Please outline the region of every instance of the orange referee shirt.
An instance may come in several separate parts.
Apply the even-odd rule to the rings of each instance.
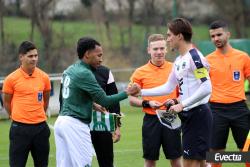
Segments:
[[[250,76],[250,59],[248,55],[246,53],[236,49],[232,48],[225,54],[223,54],[218,50],[217,50],[210,54],[206,57],[210,65],[210,76],[212,84],[212,92],[210,100],[210,102],[223,103],[232,103],[247,99],[245,98],[244,84],[245,78]]]
[[[143,90],[144,89],[151,88],[159,86],[167,82],[168,78],[169,75],[172,69],[172,63],[165,61],[163,65],[159,67],[158,67],[154,65],[149,61],[148,63],[141,67],[137,69],[136,70],[132,75],[130,79],[132,81],[131,82],[139,84]],[[146,96],[143,97],[143,100],[153,100],[158,101],[163,103],[164,102],[168,99],[176,98],[177,96],[177,90],[174,90],[171,94],[164,96],[156,96],[152,97]],[[143,108],[143,112],[148,113],[146,114],[156,115],[155,110],[156,109],[148,108]],[[161,108],[164,109],[164,108],[165,107]]]
[[[38,68],[35,69],[31,77],[20,68],[8,75],[5,79],[3,85],[3,92],[8,94],[12,94],[13,96],[11,103],[11,116],[12,120],[23,123],[34,124],[42,122],[46,120],[46,115],[44,110],[43,91],[50,91],[51,87],[49,78],[47,74]]]

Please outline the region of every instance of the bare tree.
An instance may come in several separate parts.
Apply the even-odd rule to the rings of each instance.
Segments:
[[[212,1],[218,9],[217,11],[218,11],[221,16],[229,22],[232,23],[232,28],[233,28],[235,32],[236,38],[239,38],[246,37],[247,34],[246,31],[245,27],[246,23],[246,17],[244,14],[245,11],[250,9],[247,9],[247,5],[245,5],[246,1],[244,0],[228,0],[225,6],[225,2],[224,2],[220,0],[212,0]]]
[[[27,6],[29,10],[29,13],[28,13],[31,19],[31,33],[30,38],[33,39],[34,25],[36,25],[41,35],[42,41],[43,46],[42,51],[44,58],[48,63],[44,63],[44,65],[48,71],[51,71],[53,67],[52,66],[53,62],[52,45],[53,38],[52,37],[53,33],[52,32],[52,25],[50,15],[52,10],[52,6],[54,2],[54,0],[41,0],[37,1],[31,0],[27,0],[28,3]]]
[[[103,14],[102,13],[103,18],[104,26],[105,24],[106,35],[108,39],[108,42],[109,40],[111,45],[112,43],[112,35],[110,27],[110,21],[108,15],[108,13],[106,7],[107,3],[106,5],[106,0],[102,0],[101,3],[102,12]]]
[[[3,18],[4,14],[4,0],[0,0],[0,27],[1,31],[0,29],[1,33],[1,49],[0,47],[1,51],[2,57],[3,55],[4,46],[5,42],[4,29],[4,22]]]
[[[128,0],[128,27],[129,25],[128,30],[129,36],[129,40],[130,48],[133,44],[132,40],[133,34],[133,30],[134,14],[136,0]]]
[[[103,42],[103,36],[102,25],[104,25],[105,29],[105,33],[109,43],[108,45],[112,48],[112,35],[110,27],[110,22],[108,16],[108,14],[106,8],[106,1],[104,0],[96,1],[98,0],[81,0],[81,3],[84,5],[91,15],[92,19],[95,22],[96,26],[95,26],[99,35],[99,36]]]
[[[120,17],[118,18],[120,18],[118,22],[119,31],[120,37],[120,46],[123,53],[125,50],[125,35],[123,23],[124,22],[126,21],[124,19],[126,18],[123,18],[122,2],[122,0],[116,0],[116,2],[118,6],[118,14]]]
[[[21,8],[22,0],[15,0],[15,7],[16,9],[15,10],[16,14],[15,12],[16,16],[18,16],[22,15]]]
[[[152,26],[150,26],[153,22],[153,21],[155,18],[155,12],[156,14],[155,7],[155,0],[145,0],[144,2],[143,0],[144,16],[144,23],[146,30],[146,35],[150,33],[150,27]]]

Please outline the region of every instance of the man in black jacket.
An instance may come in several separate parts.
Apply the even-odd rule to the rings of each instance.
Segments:
[[[108,108],[104,108],[95,104],[95,109],[93,110],[106,110],[109,112],[105,114],[102,112],[97,111],[93,111],[92,120],[92,121],[90,125],[92,142],[94,146],[97,157],[98,163],[99,163],[99,167],[113,167],[113,160],[114,156],[113,151],[113,139],[114,139],[114,142],[118,142],[120,139],[120,126],[121,124],[119,118],[115,115],[120,115],[120,106],[118,102],[117,104],[112,106]],[[114,79],[113,75],[110,69],[104,66],[99,66],[94,72],[96,78],[99,84],[106,93],[107,95],[111,95],[119,93],[118,92]],[[112,140],[112,135],[113,133],[113,138]]]

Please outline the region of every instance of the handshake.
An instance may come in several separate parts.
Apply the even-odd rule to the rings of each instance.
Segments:
[[[139,85],[135,83],[131,83],[133,84],[129,84],[127,88],[126,87],[125,91],[127,94],[128,95],[132,96],[136,96],[136,97],[140,95],[141,91],[141,89]]]

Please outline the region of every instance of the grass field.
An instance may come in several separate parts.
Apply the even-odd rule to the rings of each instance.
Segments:
[[[143,114],[138,108],[129,107],[126,103],[122,103],[122,111],[126,115],[122,121],[122,137],[120,142],[115,145],[115,167],[142,167],[144,161],[142,157],[142,152],[141,145],[142,147],[141,138],[141,130]],[[8,137],[10,124],[10,120],[1,120],[0,123],[0,167],[8,167],[8,150],[9,142]],[[56,167],[55,160],[55,147],[53,129],[51,131],[50,143],[51,147],[49,159],[49,167]],[[169,163],[164,157],[162,153],[160,159],[157,163],[157,167],[170,167]],[[237,151],[236,146],[233,141],[231,135],[230,136],[227,146],[228,150],[233,151]],[[244,166],[244,164],[224,164],[223,167],[237,167]],[[53,125],[57,117],[53,117],[48,119],[48,124]],[[33,167],[33,163],[31,158],[29,157],[28,164],[27,162],[27,167]],[[98,167],[97,163],[95,158],[94,158],[92,167]]]

